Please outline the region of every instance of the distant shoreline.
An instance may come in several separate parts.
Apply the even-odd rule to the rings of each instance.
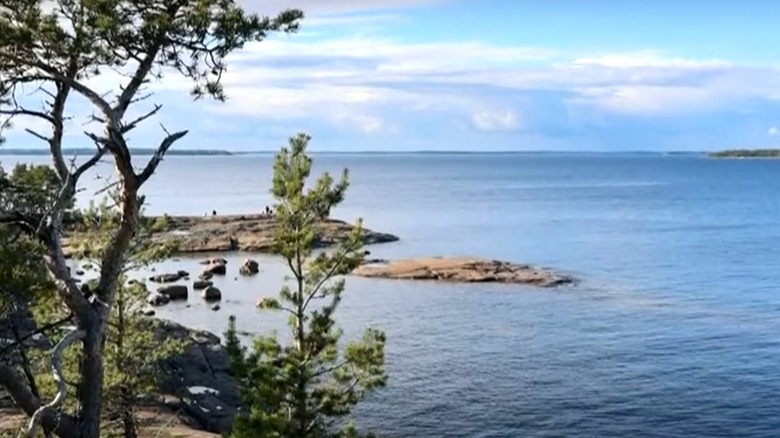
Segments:
[[[657,156],[706,156],[713,152],[701,151],[602,151],[547,150],[486,150],[440,150],[357,150],[353,151],[337,150],[327,150],[319,151],[313,150],[311,155],[357,155],[380,156],[408,155],[425,156],[451,156],[498,155],[533,156],[537,155],[550,156],[560,155],[597,156],[617,156],[626,155]],[[246,151],[236,150],[204,149],[177,149],[173,148],[165,154],[169,156],[233,156],[237,157],[254,155],[263,156],[275,156],[279,150],[250,150]],[[37,148],[8,148],[0,147],[0,156],[45,156],[50,154],[49,149]],[[94,153],[94,149],[88,148],[67,148],[62,151],[67,156],[79,155],[88,157]],[[151,156],[156,151],[147,148],[130,149],[132,154],[138,156]]]
[[[709,158],[728,159],[780,159],[780,149],[735,149],[731,150],[727,150],[715,152],[709,154]]]
[[[221,150],[171,149],[165,154],[171,156],[230,156],[235,154],[231,151]],[[18,149],[4,148],[0,147],[0,156],[45,156],[50,155],[49,149]],[[66,156],[90,156],[95,153],[95,149],[91,148],[65,148],[62,153]],[[150,156],[155,153],[155,149],[136,148],[138,149],[130,149],[130,154],[138,156]]]

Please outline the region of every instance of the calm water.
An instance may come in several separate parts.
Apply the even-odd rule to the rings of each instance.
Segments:
[[[780,435],[780,250],[780,161],[716,161],[693,157],[570,155],[315,155],[317,171],[350,167],[353,185],[343,206],[333,214],[348,220],[363,216],[367,227],[400,235],[401,242],[371,247],[373,256],[473,255],[553,266],[585,279],[578,287],[554,290],[492,285],[454,285],[350,279],[340,318],[348,336],[355,336],[369,323],[387,330],[390,385],[359,409],[360,424],[395,437],[691,437],[767,437]],[[247,157],[179,157],[167,159],[146,190],[150,213],[190,214],[255,212],[269,204],[271,156]],[[216,282],[226,296],[222,311],[213,313],[194,296],[191,308],[166,307],[161,314],[183,323],[222,333],[230,313],[236,313],[243,329],[263,332],[282,327],[282,318],[253,310],[257,297],[274,294],[284,271],[276,260],[260,257],[264,270],[255,279],[229,278]],[[194,260],[183,259],[161,268],[197,269]],[[111,173],[105,165],[85,181],[92,189],[100,183],[92,178]],[[244,255],[229,258],[234,267]]]

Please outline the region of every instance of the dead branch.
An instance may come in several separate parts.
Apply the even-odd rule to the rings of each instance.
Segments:
[[[188,131],[182,131],[168,135],[161,143],[155,152],[153,156],[149,161],[141,174],[138,175],[138,185],[140,186],[148,180],[154,172],[171,146],[177,141],[187,135]]]
[[[52,372],[54,380],[57,385],[57,394],[51,402],[36,409],[31,418],[28,425],[27,434],[28,438],[33,438],[44,414],[50,410],[57,411],[60,406],[67,396],[67,386],[62,375],[62,369],[63,354],[68,347],[75,342],[84,338],[86,334],[83,330],[74,329],[62,338],[62,339],[54,348],[52,354]]]
[[[143,115],[129,123],[123,126],[120,131],[123,135],[128,132],[137,127],[139,123],[155,115],[162,107],[162,105],[156,104],[153,110],[144,115]]]
[[[40,408],[41,404],[38,398],[34,396],[29,386],[25,384],[25,378],[15,369],[9,365],[0,362],[0,386],[4,387],[9,393],[16,404],[20,408],[28,415],[32,415]],[[78,433],[77,420],[70,415],[59,412],[53,409],[44,409],[39,416],[40,422],[45,429],[54,431],[57,435],[65,437],[75,437]]]

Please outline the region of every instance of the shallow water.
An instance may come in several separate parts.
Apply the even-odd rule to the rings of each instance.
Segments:
[[[418,155],[315,155],[316,171],[350,168],[352,184],[345,203],[333,215],[350,220],[362,215],[367,227],[400,235],[401,242],[371,247],[372,257],[386,258],[431,255],[473,255],[553,266],[585,280],[577,287],[548,290],[502,285],[454,285],[350,278],[340,317],[348,337],[355,337],[370,323],[387,330],[390,384],[359,409],[360,424],[397,437],[445,436],[452,437],[582,436],[605,437],[774,437],[780,429],[780,307],[777,240],[780,236],[780,161],[712,160],[685,156],[554,154]],[[191,214],[256,212],[272,202],[268,194],[272,156],[229,157],[174,157],[166,159],[146,190],[149,213]],[[193,296],[189,304],[164,307],[160,314],[189,325],[222,333],[229,314],[237,314],[241,329],[264,332],[283,327],[285,317],[256,312],[253,306],[259,296],[275,294],[285,270],[275,259],[261,256],[262,273],[253,279],[234,278],[242,253],[228,257],[232,274],[216,282],[225,296],[221,311],[215,313]],[[197,259],[183,258],[157,268],[197,270]],[[90,179],[86,180],[85,200],[103,182]],[[111,169],[105,164],[96,174],[108,175]]]

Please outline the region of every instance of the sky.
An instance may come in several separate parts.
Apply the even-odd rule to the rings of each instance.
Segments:
[[[191,100],[186,92],[191,85],[172,74],[149,87],[156,95],[146,103],[163,103],[158,119],[168,130],[190,129],[190,133],[175,147],[188,149],[275,150],[298,131],[312,135],[312,151],[411,151],[420,150],[497,151],[551,150],[558,151],[675,151],[780,146],[780,32],[777,27],[780,1],[768,0],[412,0],[238,0],[250,11],[271,15],[286,7],[301,7],[306,15],[297,34],[274,36],[262,42],[251,44],[229,58],[224,83],[229,99],[224,103]],[[85,101],[75,102],[70,108],[73,118],[66,143],[70,146],[86,146],[81,120],[91,111]],[[163,133],[159,123],[149,122],[132,134],[131,146],[154,147]],[[37,141],[22,131],[38,122],[20,120],[8,135],[8,146],[33,146]],[[103,75],[91,81],[99,90],[110,91],[121,78]]]

